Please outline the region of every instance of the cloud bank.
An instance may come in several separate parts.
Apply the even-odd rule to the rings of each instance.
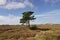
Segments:
[[[0,5],[4,5],[6,2],[6,0],[0,0]]]
[[[9,14],[8,16],[4,16],[0,15],[0,24],[19,24],[20,20],[21,17],[17,16],[16,16]]]
[[[34,22],[31,23],[34,24],[34,23],[37,24],[44,24],[49,23],[56,24],[60,24],[60,16],[59,18],[60,14],[60,10],[55,10],[51,11],[44,13],[37,15],[35,15],[36,19],[35,21],[34,19]]]
[[[31,24],[42,24],[51,23],[58,24],[56,23],[60,24],[60,16],[59,18],[60,14],[60,10],[55,10],[48,12],[37,15],[35,15],[36,19],[37,20],[31,21]],[[0,15],[0,24],[13,24],[11,25],[16,24],[20,24],[19,21],[20,23],[20,18],[23,18],[20,16],[21,17],[17,16],[14,15],[10,14],[6,16]]]
[[[0,0],[0,6],[1,8],[10,9],[14,9],[23,8],[30,7],[31,8],[35,6],[28,0],[24,0],[23,2],[17,2],[17,0],[16,1],[14,0],[11,1],[7,0]],[[2,7],[2,5],[3,5],[3,6]]]

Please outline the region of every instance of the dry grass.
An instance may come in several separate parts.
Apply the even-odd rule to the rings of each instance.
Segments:
[[[43,39],[44,37],[53,37],[54,38],[60,36],[60,24],[45,24],[44,26],[42,23],[41,25],[37,25],[37,28],[40,28],[38,30],[31,30],[27,27],[26,26],[21,26],[21,25],[0,25],[0,40],[40,40],[41,39],[41,40],[45,40]],[[46,29],[49,29],[49,30],[46,30]],[[37,35],[40,35],[40,36],[37,36]],[[48,34],[48,36],[46,36]],[[53,37],[54,35],[55,37]],[[42,39],[41,39],[42,36]],[[44,30],[45,30],[45,31]],[[59,38],[60,38],[60,37]],[[52,39],[51,39],[52,40]]]
[[[24,26],[16,25],[1,25],[0,28],[0,40],[15,40],[19,39],[23,37],[24,38],[30,37],[34,37],[35,36],[37,32],[35,31],[33,31]]]

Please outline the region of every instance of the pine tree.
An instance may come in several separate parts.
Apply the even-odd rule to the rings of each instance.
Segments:
[[[30,27],[30,20],[32,20],[37,19],[33,17],[35,16],[31,15],[35,12],[29,11],[25,12],[23,12],[22,15],[23,15],[21,19],[20,18],[20,23],[24,24],[25,22],[26,24],[27,25]]]

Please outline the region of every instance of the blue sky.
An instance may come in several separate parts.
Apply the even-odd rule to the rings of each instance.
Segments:
[[[19,24],[19,20],[22,16],[22,13],[26,11],[33,11],[36,18],[36,20],[32,21],[31,20],[31,24],[44,24],[49,23],[60,24],[60,0],[0,0],[0,24]]]

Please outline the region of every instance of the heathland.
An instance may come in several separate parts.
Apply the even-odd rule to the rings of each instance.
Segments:
[[[33,27],[29,28],[24,25],[25,26],[19,25],[0,25],[0,40],[60,40],[60,24],[42,24],[38,25],[35,25],[34,27],[31,25]]]

